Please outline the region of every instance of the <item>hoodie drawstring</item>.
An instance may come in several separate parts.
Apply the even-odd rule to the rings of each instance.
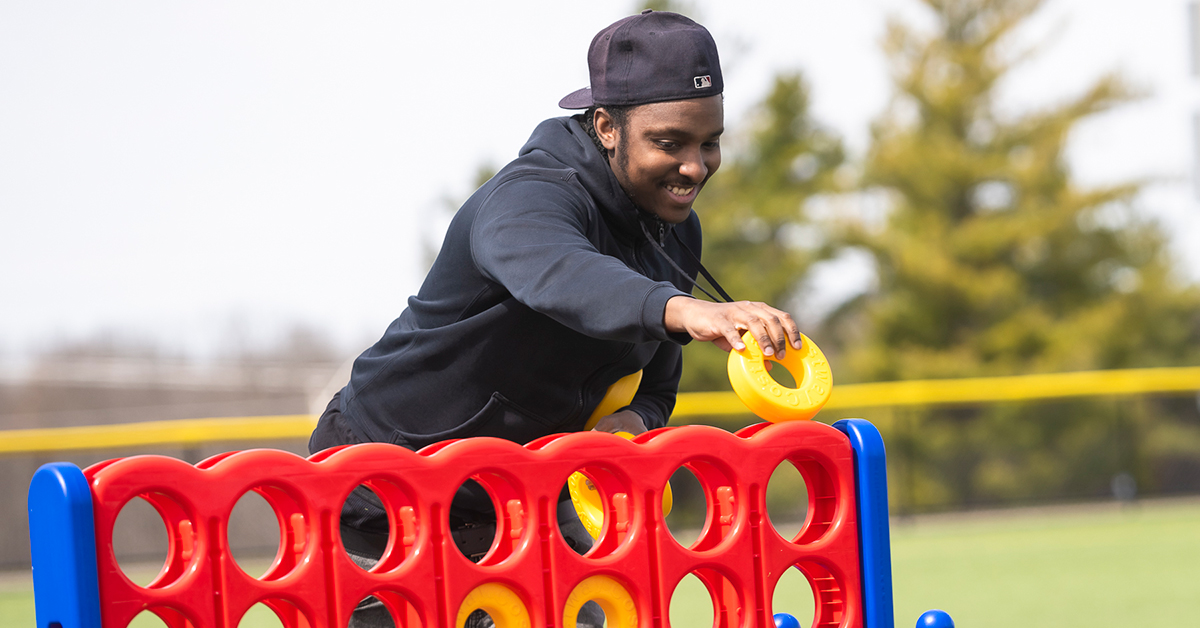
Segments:
[[[654,218],[658,226],[659,238],[657,239],[652,236],[644,221],[638,220],[643,233],[656,251],[678,272],[693,285],[715,302],[722,301],[709,292],[678,265],[666,252],[664,248],[666,227],[662,220],[656,216]],[[677,232],[672,231],[676,241],[698,267],[700,272],[724,299],[724,302],[730,303],[734,301],[704,266],[696,256],[679,237]]]

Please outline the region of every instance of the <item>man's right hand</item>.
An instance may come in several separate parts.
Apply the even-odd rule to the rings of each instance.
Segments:
[[[800,349],[802,341],[798,327],[789,314],[763,303],[744,301],[729,303],[714,303],[685,296],[675,296],[668,300],[664,313],[664,321],[667,331],[674,333],[686,332],[695,340],[712,342],[725,351],[733,349],[741,350],[745,348],[741,335],[748,330],[756,339],[765,355],[781,359],[785,356],[789,340],[792,348]]]

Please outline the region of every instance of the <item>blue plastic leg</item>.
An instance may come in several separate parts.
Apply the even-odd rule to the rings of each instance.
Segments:
[[[955,625],[950,615],[942,610],[935,609],[927,611],[921,615],[916,624],[917,628],[955,628]]]
[[[873,424],[863,419],[843,419],[832,426],[848,435],[854,454],[857,494],[865,628],[894,628],[886,465],[886,454],[882,437]]]
[[[61,462],[42,465],[31,480],[28,505],[37,628],[100,628],[101,624],[92,498],[88,483],[81,470],[75,464]]]

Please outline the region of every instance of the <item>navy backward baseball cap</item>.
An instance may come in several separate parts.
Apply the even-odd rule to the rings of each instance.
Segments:
[[[723,82],[716,45],[707,29],[687,17],[675,13],[646,10],[640,14],[621,19],[598,33],[592,41],[588,55],[590,86],[571,93],[558,102],[563,109],[585,109],[595,105],[625,106],[712,96],[723,93]]]

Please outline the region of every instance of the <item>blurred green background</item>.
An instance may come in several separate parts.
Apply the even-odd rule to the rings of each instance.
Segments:
[[[801,71],[781,71],[746,119],[728,120],[724,164],[702,196],[705,263],[735,298],[765,301],[795,311],[805,310],[815,276],[837,260],[857,259],[873,276],[865,290],[804,322],[804,332],[826,352],[839,383],[992,376],[1200,364],[1200,290],[1169,246],[1171,233],[1143,207],[1152,178],[1081,183],[1066,154],[1076,128],[1150,97],[1137,80],[1114,69],[1069,97],[1016,109],[1001,96],[1011,77],[1038,63],[1039,43],[1015,37],[1048,3],[1029,0],[911,0],[910,9],[891,20],[881,44],[890,65],[892,99],[871,125],[868,146],[860,155],[812,113],[812,86]],[[1200,400],[1191,393],[928,407],[888,408],[820,414],[824,423],[860,413],[878,426],[888,447],[897,625],[909,625],[927,608],[944,608],[963,626],[1195,625],[1200,607]],[[45,382],[0,388],[7,428],[312,411],[311,381],[337,381],[341,355],[312,330],[296,329],[277,349],[233,354],[239,381],[203,389],[148,380],[140,389]],[[24,521],[0,518],[5,573],[0,576],[0,628],[34,624]],[[148,347],[102,341],[57,346],[40,357],[47,369],[136,358],[194,384],[201,378]],[[0,502],[20,513],[29,476],[43,462],[65,458],[83,466],[130,451],[6,457]],[[685,349],[684,391],[728,390],[724,353],[696,342]],[[700,486],[682,470],[672,481],[678,506],[669,523],[684,536],[705,518]],[[240,518],[244,555],[261,562],[278,540],[260,503]],[[768,493],[773,520],[797,524],[803,479],[781,468]],[[692,577],[681,584],[671,610],[675,625],[700,626],[711,620],[700,584]],[[156,558],[153,514],[132,521],[123,551],[132,563]],[[776,608],[811,617],[808,584],[792,573],[775,595]],[[707,3],[649,2],[648,7],[681,11],[705,22]],[[219,444],[154,451],[195,461],[224,448]],[[243,626],[278,623],[260,607]],[[1178,2],[1179,14],[1196,20],[1196,4]],[[261,443],[303,453],[303,442]],[[722,424],[734,428],[755,420],[747,416]]]
[[[846,178],[847,158],[838,138],[810,116],[807,84],[799,74],[779,75],[736,151],[705,190],[705,262],[734,297],[784,304],[805,299],[802,279],[817,263],[852,251],[870,261],[878,278],[876,287],[842,304],[807,333],[827,353],[838,383],[949,378],[1200,364],[1200,293],[1175,264],[1162,228],[1137,210],[1133,200],[1146,181],[1122,181],[1087,187],[1074,181],[1064,153],[1072,130],[1083,121],[1134,101],[1138,93],[1118,74],[1105,75],[1075,97],[1030,111],[1001,110],[998,91],[1009,74],[1020,71],[1010,38],[1044,3],[1024,1],[949,0],[924,2],[931,25],[892,20],[883,44],[890,60],[895,98],[872,126],[870,149]],[[893,508],[904,513],[1007,503],[1107,496],[1116,477],[1153,494],[1200,492],[1200,418],[1195,397],[1099,399],[870,412],[892,455]],[[695,342],[686,348],[684,390],[722,390],[726,386],[724,354]],[[870,197],[883,198],[884,213],[862,211]]]

